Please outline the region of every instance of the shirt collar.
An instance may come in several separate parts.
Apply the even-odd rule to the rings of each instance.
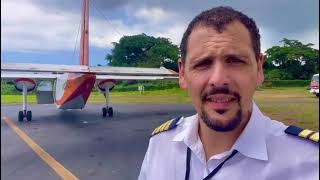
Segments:
[[[264,116],[255,103],[253,101],[252,113],[249,121],[245,128],[233,146],[232,149],[236,149],[241,153],[246,156],[257,159],[262,160],[268,160],[267,150],[266,143],[266,138],[265,136],[266,132],[265,125],[266,121]]]
[[[181,125],[183,126],[182,129],[182,131],[176,135],[173,139],[173,141],[184,141],[184,139],[194,139],[191,137],[197,137],[198,135],[197,128],[198,130],[198,116],[197,114],[192,116],[184,118],[183,119],[183,124],[181,120],[180,119],[179,124],[182,123]]]
[[[255,103],[253,101],[252,113],[249,121],[245,128],[231,149],[236,149],[242,154],[248,157],[261,160],[268,160],[265,133],[266,133],[265,128],[265,123],[264,116]],[[199,139],[198,130],[198,114],[183,119],[182,127],[183,125],[183,130],[174,137],[172,141],[184,141],[189,147],[195,145]]]

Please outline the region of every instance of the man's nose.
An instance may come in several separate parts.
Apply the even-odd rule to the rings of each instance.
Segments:
[[[227,69],[224,65],[225,64],[220,63],[216,63],[212,68],[209,75],[209,82],[210,86],[221,87],[221,86],[225,86],[229,84],[229,78],[230,76]]]

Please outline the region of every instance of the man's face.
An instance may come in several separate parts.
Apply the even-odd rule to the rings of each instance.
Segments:
[[[185,65],[179,59],[179,82],[182,89],[187,89],[197,112],[208,127],[217,131],[229,131],[234,129],[240,124],[243,119],[248,120],[251,113],[253,95],[257,86],[261,85],[264,79],[263,72],[263,56],[261,55],[258,62],[256,61],[249,33],[245,26],[238,21],[234,21],[226,26],[222,34],[212,28],[200,25],[193,30],[189,37]]]

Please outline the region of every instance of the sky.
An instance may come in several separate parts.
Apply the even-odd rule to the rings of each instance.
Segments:
[[[123,35],[134,35],[144,33],[151,36],[169,38],[172,43],[179,45],[183,34],[188,24],[194,16],[207,9],[218,6],[229,6],[244,13],[254,19],[259,28],[261,35],[261,46],[262,52],[275,45],[281,45],[280,41],[284,38],[299,40],[304,43],[314,43],[313,48],[319,49],[319,0],[266,0],[262,1],[254,0],[203,0],[199,1],[193,0],[123,0],[90,0],[89,41],[89,57],[91,66],[108,64],[105,58],[113,47],[111,42],[118,42]],[[1,63],[30,63],[53,64],[79,64],[79,44],[80,36],[79,29],[81,14],[82,0],[1,0]]]

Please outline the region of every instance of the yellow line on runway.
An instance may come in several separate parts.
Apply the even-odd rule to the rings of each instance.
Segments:
[[[61,178],[69,180],[76,180],[80,179],[78,178],[65,168],[49,154],[44,150],[37,144],[22,130],[13,123],[9,118],[5,117],[3,117],[3,120],[7,123],[9,127],[11,127],[26,144],[30,146],[33,151],[44,161],[58,174]]]

